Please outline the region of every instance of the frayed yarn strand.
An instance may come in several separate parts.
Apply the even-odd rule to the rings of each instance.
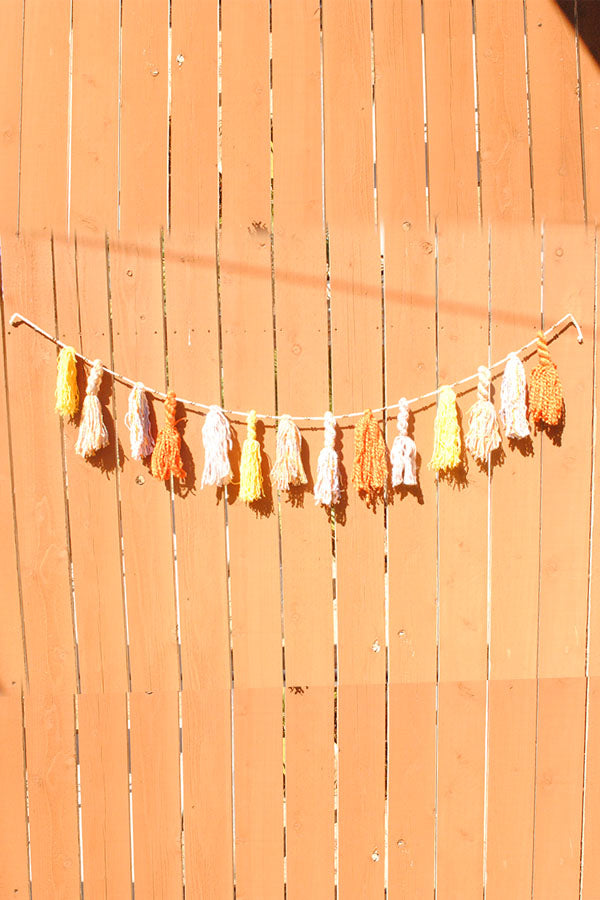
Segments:
[[[62,347],[57,359],[57,379],[55,393],[55,411],[62,416],[74,417],[79,406],[79,393],[77,383],[77,376],[76,355],[73,347]]]
[[[465,440],[466,447],[478,462],[482,464],[486,463],[490,454],[500,446],[501,440],[496,412],[494,407],[489,398],[490,392],[491,374],[489,368],[481,365],[478,369],[478,399],[469,410],[467,424],[467,434]]]
[[[387,453],[384,438],[372,412],[369,408],[363,414],[355,428],[355,448],[352,475],[352,482],[357,491],[368,498],[373,499],[383,491],[388,475]]]
[[[338,455],[335,449],[336,431],[336,421],[334,415],[329,411],[324,414],[324,446],[320,452],[318,459],[316,480],[314,490],[315,504],[331,508],[340,502],[341,496]]]
[[[158,433],[151,460],[151,472],[155,478],[165,481],[172,475],[182,481],[186,478],[180,455],[181,437],[176,426],[175,416],[176,408],[176,396],[174,391],[169,391],[164,404],[165,414],[165,423]]]
[[[433,454],[428,466],[431,470],[439,472],[448,472],[460,465],[462,451],[460,429],[458,419],[455,392],[448,386],[443,386],[439,391],[437,411],[434,426],[434,445]]]
[[[214,405],[209,408],[202,430],[202,438],[205,451],[205,459],[201,487],[210,486],[221,487],[229,483],[232,477],[232,472],[228,454],[232,447],[232,442],[230,424],[223,411],[220,407]]]
[[[247,435],[242,448],[240,468],[240,487],[239,496],[242,501],[249,504],[258,500],[264,496],[263,480],[262,475],[260,445],[256,437],[256,429],[257,415],[253,409],[247,416]]]
[[[527,387],[525,371],[522,362],[515,352],[509,355],[504,372],[501,387],[501,406],[499,412],[500,419],[504,427],[507,438],[514,440],[521,440],[530,436],[530,430],[527,418]]]
[[[291,487],[306,484],[307,480],[301,458],[301,448],[302,438],[298,428],[289,415],[285,415],[280,418],[277,431],[276,458],[270,473],[275,488],[279,491],[288,491]]]
[[[529,388],[529,405],[532,418],[536,425],[544,424],[550,426],[557,426],[562,418],[563,408],[563,390],[556,366],[551,360],[546,339],[543,331],[538,331],[538,349],[539,365],[531,372]]]
[[[130,391],[128,402],[128,412],[125,417],[125,424],[130,434],[131,455],[134,460],[141,460],[151,455],[155,444],[151,431],[150,414],[149,406],[144,385],[138,381]]]
[[[398,405],[397,425],[398,433],[393,443],[391,452],[392,478],[392,486],[406,485],[413,486],[417,484],[416,467],[416,445],[413,439],[408,436],[409,406],[406,398],[401,398]]]
[[[75,448],[76,453],[87,459],[106,446],[109,442],[108,433],[104,423],[98,394],[103,374],[103,367],[101,361],[97,359],[93,363],[87,382],[86,393],[83,404],[81,422]]]

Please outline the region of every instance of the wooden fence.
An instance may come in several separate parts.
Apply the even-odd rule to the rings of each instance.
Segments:
[[[596,0],[33,0],[0,0],[0,215],[3,352],[0,445],[0,896],[45,900],[354,898],[598,900],[600,893],[600,677],[595,498],[597,221],[600,217],[600,20]],[[373,512],[350,490],[335,518],[315,506],[311,492],[323,432],[300,419],[309,488],[292,502],[271,492],[256,512],[239,502],[236,484],[244,421],[233,415],[235,481],[223,495],[200,487],[203,416],[181,407],[187,487],[171,490],[130,458],[126,426],[127,387],[106,376],[100,393],[111,445],[89,464],[74,454],[76,428],[53,413],[56,346],[26,327],[9,327],[14,311],[128,377],[205,403],[303,416],[349,412],[427,392],[511,351],[569,311],[579,318],[584,344],[566,327],[550,346],[566,388],[566,423],[560,437],[537,434],[526,454],[507,445],[488,473],[471,464],[461,485],[438,484],[428,469],[435,405],[412,406],[420,463],[419,490],[393,493]],[[347,477],[352,457],[352,421],[340,418],[340,456]],[[275,432],[267,419],[260,437],[266,457],[274,457]],[[464,413],[474,398],[470,384],[459,398]],[[393,419],[381,421],[391,443]]]

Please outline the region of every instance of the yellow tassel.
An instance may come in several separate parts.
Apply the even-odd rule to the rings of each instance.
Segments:
[[[79,404],[79,395],[77,383],[77,372],[75,351],[73,347],[63,347],[59,354],[57,362],[57,379],[55,393],[55,411],[61,415],[72,417],[76,414]]]
[[[432,457],[428,467],[434,471],[443,472],[456,468],[461,463],[461,439],[456,406],[456,394],[450,387],[445,386],[440,389],[437,411],[434,426],[434,448]]]
[[[256,437],[256,423],[257,419],[256,412],[252,409],[247,418],[247,435],[243,445],[240,468],[240,487],[239,496],[242,501],[249,504],[263,497],[264,495],[261,461],[260,445]]]

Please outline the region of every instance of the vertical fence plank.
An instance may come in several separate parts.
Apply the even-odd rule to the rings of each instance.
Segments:
[[[499,900],[508,896],[524,900],[531,897],[536,727],[536,670],[539,561],[540,494],[540,438],[535,436],[529,441],[510,442],[502,430],[504,459],[492,472],[490,667],[488,745],[487,876],[486,897]],[[539,323],[541,264],[540,231],[514,223],[507,227],[499,226],[492,229],[491,244],[492,333],[491,346],[493,360],[501,358],[530,339]],[[494,403],[499,410],[502,368],[494,370]],[[518,309],[513,298],[520,297]]]
[[[20,173],[20,230],[65,230],[68,220],[69,64],[70,0],[61,0],[50,5],[43,0],[30,0],[26,3],[24,33]],[[40,177],[40,160],[44,160],[44,177]]]
[[[484,220],[517,222],[530,220],[532,216],[532,200],[528,124],[526,59],[524,43],[524,17],[523,0],[505,0],[499,3],[490,3],[485,0],[475,0],[478,105],[479,119],[482,210]]]
[[[584,344],[578,347],[573,329],[552,344],[551,354],[558,367],[565,393],[565,429],[544,437],[542,455],[542,526],[540,592],[538,727],[534,864],[534,897],[573,897],[579,886],[582,786],[585,722],[585,670],[588,582],[590,504],[591,422],[589,414],[592,386],[594,283],[594,241],[582,228],[553,228],[546,231],[544,245],[544,319],[549,325],[569,310],[578,318],[584,332]]]
[[[24,0],[8,0],[2,7],[3,24],[0,39],[0,53],[2,82],[4,86],[0,100],[0,128],[2,135],[2,141],[0,145],[0,227],[8,233],[18,230],[21,106],[23,34]]]
[[[186,898],[220,898],[233,894],[233,852],[231,738],[231,676],[224,507],[209,488],[201,492],[203,415],[196,412],[187,414],[185,430],[185,464],[189,470],[186,489],[174,493],[182,655],[182,710],[184,837]],[[180,395],[217,403],[221,395],[216,257],[216,229],[218,216],[217,125],[217,5],[178,0],[172,4],[172,60],[173,64],[171,162],[171,231],[166,247],[166,267],[169,374]],[[197,535],[202,535],[200,552]]]
[[[573,0],[526,0],[527,41],[529,65],[530,109],[532,140],[532,160],[535,216],[540,221],[577,223],[583,221],[584,213],[583,184]]]
[[[291,4],[281,0],[273,4],[273,130],[275,311],[277,331],[277,382],[280,411],[311,415],[320,414],[329,406],[325,240],[322,203],[320,47],[320,14],[312,0]],[[331,530],[328,512],[315,506],[310,491],[316,476],[317,458],[324,441],[322,428],[303,429],[303,441],[310,483],[297,509],[288,501],[281,503],[286,692],[285,707],[285,736],[287,897],[294,900],[306,897],[331,898],[334,886],[334,658],[332,588]]]
[[[28,838],[27,831],[25,792],[25,766],[23,742],[23,721],[21,696],[14,694],[0,698],[0,728],[3,738],[0,753],[0,770],[2,774],[0,798],[0,891],[5,896],[26,896],[29,890],[29,880],[27,842]]]
[[[379,251],[374,219],[370,10],[358,0],[327,0],[323,7],[325,127],[325,198],[330,240],[333,398],[334,410],[345,411],[380,405],[383,387],[381,285]],[[374,511],[357,495],[351,483],[354,420],[343,422],[343,463],[348,482],[347,514],[336,519],[338,630],[339,863],[338,886],[340,897],[360,886],[366,896],[382,894],[384,883],[385,741],[385,638],[384,557],[384,527],[381,505]]]
[[[581,108],[584,150],[587,220],[594,223],[600,222],[600,129],[598,125],[600,114],[600,22],[596,0],[577,0],[577,23],[579,39],[579,48],[581,75]]]
[[[269,4],[264,0],[236,0],[222,7],[222,171],[223,183],[222,228],[220,248],[224,391],[226,406],[270,412],[274,407],[273,328],[271,286],[270,237]],[[233,638],[234,692],[235,848],[236,896],[244,900],[257,896],[281,896],[283,889],[283,776],[281,608],[277,520],[270,505],[274,496],[254,510],[244,508],[233,486],[228,488],[229,512],[230,584]],[[269,426],[263,452],[274,460],[274,434]]]
[[[477,219],[479,205],[476,142],[472,37],[472,0],[423,0],[424,20],[427,105],[427,132],[429,171],[429,196],[431,220],[440,216],[449,221],[460,220],[465,223]]]
[[[485,757],[487,574],[488,552],[487,527],[488,505],[488,476],[469,455],[467,475],[450,484],[440,480],[438,500],[439,516],[439,715],[437,886],[438,897],[480,898],[483,887],[483,838]],[[438,351],[439,384],[447,383],[477,370],[477,366],[488,362],[488,239],[475,227],[442,229],[439,238]],[[475,381],[460,392],[459,401],[464,429],[467,411],[475,400]]]

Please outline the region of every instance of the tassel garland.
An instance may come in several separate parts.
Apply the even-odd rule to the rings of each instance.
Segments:
[[[86,394],[83,404],[81,421],[77,440],[75,446],[75,452],[86,459],[92,456],[107,445],[109,440],[107,430],[104,423],[98,394],[103,374],[102,362],[98,359],[93,362],[86,386]]]
[[[408,436],[409,407],[406,398],[402,398],[399,402],[398,407],[397,424],[398,434],[394,441],[391,452],[392,478],[392,486],[396,487],[403,484],[409,486],[417,485],[416,468],[416,445],[413,439]]]
[[[505,368],[501,388],[501,406],[499,412],[499,416],[505,429],[506,435],[509,439],[518,440],[529,437],[530,433],[529,424],[527,418],[527,386],[525,372],[523,365],[516,353],[510,353]]]
[[[131,457],[136,460],[141,460],[151,455],[155,444],[151,431],[149,404],[144,386],[141,382],[137,382],[130,392],[128,402],[128,412],[125,417],[125,424],[130,433]]]
[[[176,396],[174,391],[169,391],[164,404],[165,414],[165,423],[162,429],[158,432],[151,460],[151,472],[155,478],[165,481],[172,475],[182,481],[186,478],[180,455],[181,437],[176,427],[175,415],[176,409]]]
[[[443,386],[440,390],[438,397],[438,403],[436,416],[434,424],[434,447],[433,454],[428,466],[432,470],[439,472],[447,472],[459,466],[461,462],[461,443],[460,428],[458,420],[456,402],[456,393],[448,386]]]
[[[79,404],[79,393],[77,383],[76,355],[73,347],[63,347],[60,351],[57,361],[57,379],[55,393],[56,404],[55,411],[61,415],[72,417],[76,414]]]
[[[340,502],[341,496],[338,455],[335,449],[336,429],[336,420],[332,413],[328,411],[324,416],[324,446],[318,455],[317,474],[314,488],[315,504],[331,508]]]
[[[275,488],[279,491],[288,491],[291,487],[306,484],[307,480],[301,458],[301,448],[302,438],[298,428],[289,415],[285,415],[280,418],[277,431],[276,458],[270,473]]]
[[[563,408],[563,390],[556,366],[551,360],[546,339],[543,331],[538,331],[538,349],[539,365],[531,372],[529,390],[529,403],[531,415],[536,425],[543,424],[550,426],[557,426],[561,419]]]
[[[468,416],[468,429],[465,442],[467,448],[478,462],[482,464],[487,462],[489,454],[500,446],[501,441],[496,412],[489,398],[490,394],[491,373],[487,367],[481,366],[478,369],[479,380],[478,385],[478,398],[469,411]]]
[[[209,410],[202,431],[202,438],[205,451],[205,460],[201,486],[212,486],[221,487],[229,483],[232,477],[232,472],[227,451],[232,449],[232,442],[230,424],[223,411],[220,407],[213,405]]]
[[[257,419],[256,412],[252,409],[247,418],[247,435],[242,448],[240,468],[240,487],[239,496],[242,501],[249,504],[263,497],[264,495],[261,461],[260,445],[256,437],[256,423]]]
[[[355,427],[355,447],[352,477],[352,482],[358,493],[372,499],[383,490],[388,476],[388,467],[386,447],[383,435],[371,410],[367,409],[363,414]]]

